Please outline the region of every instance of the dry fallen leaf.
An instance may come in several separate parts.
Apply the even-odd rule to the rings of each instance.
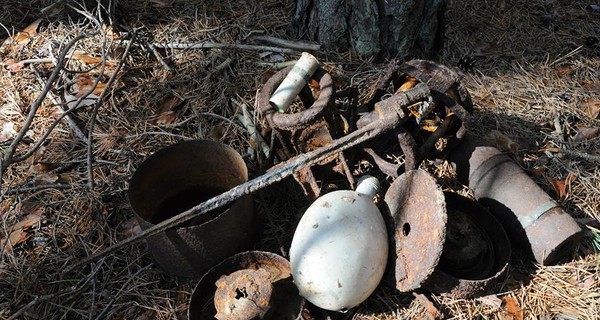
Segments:
[[[593,288],[598,284],[598,280],[596,279],[596,275],[593,274],[588,276],[577,284],[581,289],[589,290]]]
[[[588,140],[593,139],[599,136],[600,134],[600,127],[586,127],[588,128],[583,128],[579,130],[575,136],[573,137],[573,141],[576,142],[582,142]]]
[[[0,239],[0,248],[4,247],[5,248],[2,254],[4,254],[9,251],[15,246],[21,243],[27,239],[27,233],[25,230],[30,228],[35,225],[41,222],[41,219],[44,208],[40,205],[28,202],[26,202],[21,205],[21,212],[28,213],[22,220],[18,222],[13,226],[12,231],[8,238],[8,240],[5,238]]]
[[[546,175],[546,180],[552,185],[559,199],[566,199],[566,198],[570,193],[571,187],[571,183],[578,177],[576,174],[570,173],[564,180],[560,180],[547,176]]]
[[[490,144],[494,146],[503,151],[509,151],[515,153],[519,150],[519,145],[506,135],[496,130],[491,130],[486,136],[486,141]]]
[[[94,85],[97,80],[90,76],[80,76],[76,81],[72,88],[75,92],[75,97],[79,98],[87,94],[91,91],[91,93],[97,96],[100,96],[102,92],[106,87],[106,83],[99,81],[94,89]]]
[[[559,75],[563,77],[567,77],[573,75],[575,71],[575,66],[569,65],[565,65],[557,67],[557,71]]]
[[[503,301],[497,295],[493,294],[485,296],[478,298],[477,297],[477,301],[481,302],[482,304],[496,308],[500,308],[502,305]]]
[[[405,92],[414,87],[418,82],[417,78],[409,77],[406,82],[405,82],[401,85],[397,91],[398,92]]]
[[[177,114],[175,110],[183,104],[184,100],[176,96],[165,99],[157,109],[156,116],[152,117],[151,121],[155,124],[163,125],[168,124],[174,123],[177,119]]]
[[[523,320],[524,318],[524,312],[519,305],[516,299],[512,297],[508,296],[504,296],[502,299],[503,304],[506,314],[506,319],[517,320]]]
[[[60,177],[56,174],[46,173],[41,173],[43,174],[35,175],[34,180],[33,179],[34,185],[45,185],[55,183],[59,178]]]
[[[597,99],[587,98],[581,102],[580,107],[581,110],[592,119],[600,119],[600,100]]]
[[[28,42],[32,38],[37,35],[37,30],[39,25],[42,20],[41,17],[33,22],[28,26],[16,35],[12,40],[17,44],[24,44]]]
[[[583,82],[583,87],[589,90],[594,91],[600,93],[600,82]]]
[[[212,140],[217,140],[218,142],[221,138],[222,139],[226,132],[226,127],[222,124],[220,123],[213,126],[212,127],[209,133],[209,135]]]
[[[20,71],[23,69],[24,65],[22,62],[14,60],[15,59],[7,59],[4,63],[5,69],[13,73],[15,73]]]
[[[17,135],[17,131],[15,129],[15,124],[12,122],[8,122],[3,125],[2,126],[2,130],[0,133],[0,142],[3,142],[11,139]]]
[[[82,51],[78,50],[73,53],[72,58],[80,61],[86,64],[97,64],[102,63],[103,59],[102,57],[94,57],[89,55]],[[111,62],[107,61],[106,62],[107,65],[111,65]]]

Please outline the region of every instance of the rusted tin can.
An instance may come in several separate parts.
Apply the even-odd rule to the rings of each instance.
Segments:
[[[482,145],[475,137],[467,135],[458,147],[452,151],[450,159],[455,167],[460,180],[472,189],[477,200],[491,211],[502,224],[517,247],[533,255],[537,262],[546,265],[554,264],[572,254],[582,235],[581,229],[571,216],[560,208],[558,204],[531,179],[519,166],[506,155],[496,148]]]
[[[393,221],[391,257],[391,269],[394,273],[395,286],[400,291],[405,292],[423,287],[437,293],[450,293],[457,297],[467,298],[483,294],[505,274],[510,256],[510,245],[507,237],[499,222],[484,208],[461,196],[451,193],[444,193],[433,177],[423,170],[418,169],[405,172],[392,183],[385,195],[385,204],[390,217]]]
[[[194,140],[174,144],[158,151],[143,162],[132,177],[129,187],[129,201],[143,230],[189,209],[246,181],[248,177],[247,168],[242,158],[234,149],[221,143],[208,140]],[[185,277],[200,277],[204,272],[230,255],[251,248],[255,238],[255,218],[251,196],[244,196],[227,207],[214,210],[182,225],[147,238],[148,247],[154,258],[163,269],[172,274]]]
[[[249,251],[236,254],[226,259],[208,271],[200,280],[193,291],[189,304],[188,316],[189,320],[222,319],[305,319],[310,312],[306,306],[306,301],[298,294],[298,290],[292,282],[290,264],[286,259],[273,253],[258,251]]]

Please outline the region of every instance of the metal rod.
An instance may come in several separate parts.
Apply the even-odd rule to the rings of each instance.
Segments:
[[[424,85],[419,85],[404,93],[395,95],[393,99],[388,99],[380,102],[382,112],[380,118],[358,130],[336,140],[330,144],[292,158],[262,175],[237,186],[192,208],[162,222],[136,235],[122,241],[91,255],[72,265],[65,268],[65,273],[100,259],[110,253],[186,222],[210,211],[232,202],[244,195],[249,194],[264,188],[289,176],[308,166],[314,165],[336,153],[341,152],[373,138],[402,124],[406,120],[401,109],[419,100],[426,98],[429,94],[429,89]]]

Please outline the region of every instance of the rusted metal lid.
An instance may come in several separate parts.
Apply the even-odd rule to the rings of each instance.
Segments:
[[[441,188],[432,176],[423,170],[418,169],[406,172],[397,178],[389,188],[385,196],[385,202],[394,221],[394,228],[393,241],[395,250],[391,250],[391,254],[396,254],[392,258],[394,263],[395,281],[396,288],[400,291],[405,292],[419,288],[424,281],[432,274],[440,259],[445,241],[447,217],[444,195]]]
[[[189,320],[216,319],[230,319],[234,320],[243,319],[296,319],[302,314],[309,312],[305,307],[305,299],[298,295],[298,291],[292,281],[289,262],[284,258],[273,253],[257,251],[249,251],[233,255],[211,269],[203,276],[192,293],[188,314]]]

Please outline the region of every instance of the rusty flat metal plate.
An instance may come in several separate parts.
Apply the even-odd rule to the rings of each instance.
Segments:
[[[444,196],[441,188],[432,176],[423,170],[418,169],[405,172],[392,183],[385,196],[385,202],[391,216],[394,220],[395,230],[392,250],[394,265],[396,287],[400,292],[405,292],[419,288],[424,281],[432,274],[440,259],[445,241],[447,217]]]

